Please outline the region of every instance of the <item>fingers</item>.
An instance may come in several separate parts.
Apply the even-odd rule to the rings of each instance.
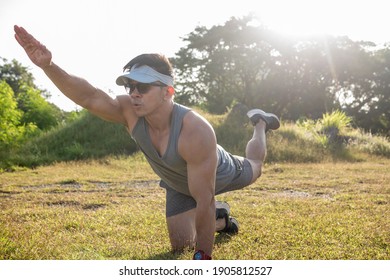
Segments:
[[[26,35],[32,36],[22,27],[20,27],[16,25],[14,25],[14,29],[15,33],[19,35],[20,36],[28,36]]]
[[[19,35],[20,33],[20,29],[19,27],[15,25],[14,28],[15,34],[14,36],[17,41],[20,45],[22,45],[22,41]]]
[[[27,53],[32,52],[38,48],[46,49],[45,48],[45,47],[30,34],[22,27],[15,25],[14,28],[15,34],[15,38],[20,45],[25,49]]]
[[[22,27],[15,25],[14,28],[15,34],[15,38],[17,41],[25,51],[28,56],[33,63],[42,68],[50,65],[52,56],[50,51],[42,44],[38,41]]]
[[[23,45],[32,39],[35,39],[22,27],[20,27],[16,25],[14,26],[15,36],[15,37],[19,44]]]
[[[27,37],[23,33],[27,31],[23,30],[19,27],[15,25],[14,28],[15,34],[15,38],[19,44],[23,47],[25,46],[26,42],[25,37]]]
[[[20,27],[16,25],[14,25],[15,37],[17,36],[18,38],[22,38],[23,34],[22,36],[23,32],[24,34],[28,32],[27,31],[21,27]]]
[[[27,45],[36,45],[36,46],[40,45],[39,41],[38,41],[22,27],[15,25],[14,28],[15,33],[15,37],[19,44],[23,47],[24,47]]]

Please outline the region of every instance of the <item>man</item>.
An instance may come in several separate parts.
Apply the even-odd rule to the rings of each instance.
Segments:
[[[166,219],[171,245],[174,250],[179,250],[185,247],[195,247],[194,259],[211,259],[215,231],[223,231],[233,233],[238,231],[238,222],[229,216],[229,206],[225,203],[219,203],[216,211],[215,195],[225,192],[240,189],[254,182],[261,174],[262,166],[266,156],[266,138],[265,134],[268,129],[277,129],[280,125],[277,117],[257,109],[249,111],[248,115],[254,127],[254,133],[246,148],[246,158],[231,155],[218,145],[213,128],[203,117],[191,110],[174,102],[173,98],[174,94],[172,68],[168,60],[163,56],[155,54],[144,54],[133,59],[124,67],[125,72],[116,79],[117,84],[125,87],[128,94],[118,96],[114,99],[82,78],[70,75],[53,62],[51,52],[24,29],[15,25],[15,38],[25,50],[32,62],[42,69],[63,94],[92,113],[106,120],[124,125],[145,155],[151,166],[161,179],[160,185],[166,189]]]

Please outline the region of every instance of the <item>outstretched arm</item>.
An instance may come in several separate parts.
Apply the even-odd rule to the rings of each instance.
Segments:
[[[62,93],[79,105],[87,109],[101,118],[114,122],[126,124],[126,121],[119,102],[117,99],[113,99],[104,92],[93,86],[84,79],[69,74],[58,66],[52,61],[52,55],[50,51],[23,28],[15,25],[14,27],[15,37],[18,42],[24,49],[26,53],[32,62],[43,70],[45,73]]]

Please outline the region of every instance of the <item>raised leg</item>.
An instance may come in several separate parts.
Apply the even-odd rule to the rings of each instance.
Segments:
[[[274,130],[280,128],[280,122],[277,116],[273,114],[267,113],[259,109],[252,109],[247,114],[251,121],[254,127],[254,130],[252,138],[248,143],[246,149],[246,157],[249,161],[252,167],[253,173],[252,183],[256,181],[261,175],[263,163],[264,163],[267,153],[266,136],[266,132],[271,129]]]

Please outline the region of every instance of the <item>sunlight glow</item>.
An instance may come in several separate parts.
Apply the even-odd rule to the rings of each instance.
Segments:
[[[369,1],[365,0],[347,1],[349,0],[330,0],[326,1],[322,0],[302,0],[288,1],[276,0],[274,1],[261,1],[259,6],[255,9],[255,14],[270,28],[283,33],[291,35],[304,36],[316,34],[329,34],[342,36],[346,35],[352,39],[361,40],[366,37],[369,40],[377,40],[384,37],[383,28],[386,24],[387,12],[386,1],[374,0]]]

